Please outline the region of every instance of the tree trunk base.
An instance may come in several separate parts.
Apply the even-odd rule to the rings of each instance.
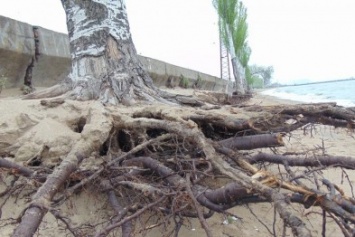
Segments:
[[[82,101],[97,100],[106,105],[117,105],[121,104],[127,106],[142,104],[148,104],[159,103],[171,105],[176,105],[180,104],[183,105],[196,106],[200,107],[206,104],[198,98],[193,96],[176,95],[160,90],[157,88],[148,86],[143,83],[137,85],[136,83],[131,84],[127,81],[123,83],[126,87],[122,89],[122,82],[110,78],[109,82],[105,82],[98,85],[86,82],[77,83],[75,86],[71,83],[64,83],[31,93],[22,97],[24,99],[38,99],[51,98],[60,96],[61,98]],[[98,90],[95,88],[101,88]]]

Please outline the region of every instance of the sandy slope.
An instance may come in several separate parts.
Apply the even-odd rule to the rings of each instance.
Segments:
[[[18,144],[25,144],[25,147],[17,147],[13,153],[17,158],[17,162],[25,162],[30,157],[41,151],[44,143],[49,146],[57,147],[49,152],[48,156],[53,158],[59,157],[70,149],[70,143],[79,137],[71,128],[71,124],[75,124],[75,118],[86,115],[89,108],[93,106],[92,102],[79,102],[71,101],[60,107],[49,109],[40,106],[37,100],[24,101],[15,96],[21,93],[16,89],[10,90],[4,90],[0,96],[0,151],[10,144],[14,147]],[[321,146],[327,147],[326,153],[332,155],[355,156],[355,140],[352,134],[345,129],[334,129],[330,127],[317,125],[293,132],[285,138],[286,146],[278,149],[283,152],[307,151],[309,155],[318,151]],[[242,206],[235,207],[229,211],[242,218],[234,220],[220,214],[215,214],[208,222],[215,236],[251,236],[260,237],[271,236],[267,230],[253,215],[250,210],[272,230],[272,224],[274,220],[274,208],[269,204],[255,204],[248,207]],[[112,213],[106,201],[106,196],[98,194],[89,187],[86,192],[76,196],[62,206],[61,213],[68,216],[76,223],[85,222],[96,223],[109,218]],[[10,198],[2,209],[0,236],[9,236],[12,232],[14,225],[5,225],[7,218],[16,218],[25,205],[28,198],[18,200]],[[67,232],[64,227],[55,220],[51,214],[47,214],[45,219],[40,228],[37,236],[66,236]],[[318,208],[310,208],[300,214],[306,221],[309,226],[317,229],[313,234],[320,237],[321,221]],[[351,188],[339,169],[322,172],[327,178],[337,183],[351,196]],[[179,236],[206,236],[198,221],[193,219],[181,229]],[[269,105],[284,103],[296,103],[291,101],[282,101],[270,96],[256,95],[248,104]],[[330,218],[328,218],[327,229],[327,236],[343,236]],[[13,180],[0,170],[1,179],[0,192],[4,190],[4,183]],[[161,229],[157,229],[148,232],[148,236],[164,236],[167,232]],[[276,215],[275,226],[279,237],[282,226],[280,219]],[[192,94],[192,90],[174,89],[177,94]],[[353,184],[355,178],[354,172],[348,171],[349,178]],[[91,159],[87,165],[96,165],[96,161]],[[54,159],[49,159],[46,164],[58,161]],[[214,179],[217,185],[224,180]],[[21,197],[30,191],[22,190]],[[118,231],[111,236],[120,236]],[[136,233],[137,237],[146,233]],[[0,198],[1,204],[6,200]],[[291,236],[289,230],[286,236]],[[295,209],[300,209],[296,204]],[[230,223],[225,223],[228,218]]]

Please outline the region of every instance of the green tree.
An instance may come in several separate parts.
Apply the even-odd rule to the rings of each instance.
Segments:
[[[244,64],[246,52],[251,52],[249,47],[247,44],[247,35],[248,30],[247,19],[247,11],[242,2],[235,0],[213,0],[213,4],[216,9],[219,16],[219,26],[220,34],[224,43],[227,47],[228,51],[231,56],[232,65],[233,69],[233,74],[235,79],[236,85],[236,92],[239,94],[245,94],[246,80],[246,68]],[[250,54],[246,57],[249,58]]]
[[[272,74],[273,76],[274,70],[273,66],[267,66],[251,65],[250,67],[250,71],[252,76],[257,77],[263,80],[264,87],[265,86],[267,86],[271,84]]]
[[[254,83],[256,82],[258,78],[257,78],[251,74],[251,71],[249,65],[249,61],[251,54],[251,49],[248,45],[247,43],[244,43],[241,51],[240,52],[239,56],[241,64],[244,67],[245,71],[246,88],[248,92],[250,92],[252,88]]]

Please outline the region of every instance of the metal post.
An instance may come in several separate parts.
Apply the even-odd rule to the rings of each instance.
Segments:
[[[230,81],[230,64],[229,59],[230,61],[229,54],[227,48],[223,42],[223,40],[220,35],[220,75],[221,79],[224,79]]]

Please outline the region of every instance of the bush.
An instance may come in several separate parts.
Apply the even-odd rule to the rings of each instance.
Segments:
[[[256,78],[252,85],[253,85],[253,88],[260,89],[264,87],[264,83],[262,79],[258,78]]]
[[[187,78],[181,74],[179,78],[180,78],[180,81],[179,86],[186,89],[186,87],[187,89],[189,85],[189,81],[188,78]]]
[[[5,86],[7,79],[4,75],[1,75],[0,78],[0,93],[3,91],[1,90],[5,88]]]

